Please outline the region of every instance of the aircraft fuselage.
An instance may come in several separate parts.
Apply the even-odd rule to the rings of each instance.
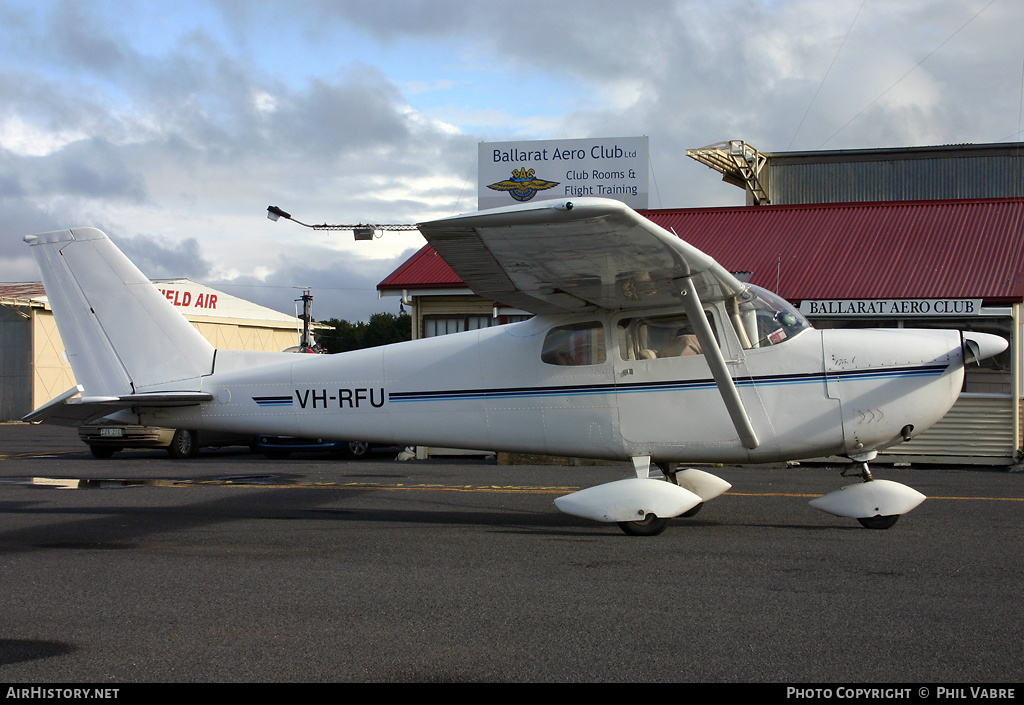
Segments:
[[[659,461],[718,462],[761,462],[858,453],[899,442],[907,425],[920,432],[942,417],[958,397],[963,373],[961,339],[956,331],[863,330],[853,331],[804,329],[781,345],[744,349],[730,325],[719,325],[715,331],[759,444],[751,449],[740,443],[703,354],[644,359],[626,351],[625,332],[638,313],[539,316],[525,322],[334,355],[279,355],[276,363],[230,371],[236,353],[219,350],[214,373],[201,379],[202,390],[215,398],[200,406],[142,410],[141,421],[153,425],[490,450],[502,450],[611,459],[648,455]],[[548,358],[552,331],[582,332],[591,346],[599,335],[601,342],[582,362],[559,364]],[[710,306],[708,313],[721,322],[727,314]]]

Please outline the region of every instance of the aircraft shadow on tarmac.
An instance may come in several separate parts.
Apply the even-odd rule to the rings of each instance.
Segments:
[[[0,552],[57,549],[133,549],[149,535],[241,520],[334,521],[340,524],[370,522],[377,524],[470,527],[488,531],[571,536],[613,536],[636,540],[621,533],[613,522],[605,525],[554,511],[531,509],[460,509],[457,502],[431,509],[404,509],[343,506],[347,501],[375,493],[375,489],[334,487],[329,490],[281,487],[292,479],[277,475],[242,475],[230,477],[182,480],[85,480],[82,487],[118,492],[114,487],[133,488],[148,485],[225,485],[227,479],[244,491],[212,500],[162,506],[124,504],[120,501],[101,505],[55,507],[45,502],[0,502],[0,514],[45,514],[57,521],[47,526],[0,531]],[[712,516],[674,520],[669,525],[669,532],[726,528],[775,529],[808,531],[860,530],[854,526],[814,523],[810,516],[807,523],[759,521],[755,519],[717,519]],[[54,489],[38,489],[42,492],[67,492]]]

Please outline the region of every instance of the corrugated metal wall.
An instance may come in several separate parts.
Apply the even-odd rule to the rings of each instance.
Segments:
[[[31,354],[31,321],[20,312],[28,309],[12,309],[0,306],[0,420],[18,418],[32,410],[31,381],[32,377]]]
[[[980,396],[962,395],[948,414],[935,425],[908,443],[887,449],[882,453],[882,458],[898,460],[940,460],[944,462],[976,462],[980,464],[1012,464],[1016,455],[1013,433],[1013,399],[1009,396]]]
[[[298,344],[300,336],[298,329],[292,329],[255,325],[231,324],[224,322],[211,323],[203,321],[193,320],[192,325],[217,349],[234,350],[280,352]]]
[[[955,153],[946,148],[939,150],[883,150],[871,153],[841,154],[822,152],[818,158],[782,154],[770,156],[767,180],[772,205],[845,202],[1024,197],[1024,145],[997,145],[987,149]]]

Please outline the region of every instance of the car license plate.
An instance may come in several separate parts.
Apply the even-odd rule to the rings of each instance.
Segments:
[[[101,437],[123,437],[123,428],[101,428],[100,433]]]

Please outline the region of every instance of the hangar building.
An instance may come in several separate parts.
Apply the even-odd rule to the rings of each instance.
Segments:
[[[1012,341],[1008,351],[969,371],[961,399],[940,423],[908,444],[889,449],[880,461],[950,462],[1007,465],[1015,463],[1022,448],[1021,403],[1022,381],[1021,343],[1024,290],[1024,144],[1007,144],[764,154],[737,140],[690,151],[690,156],[721,172],[725,182],[745,188],[747,207],[647,210],[644,215],[715,258],[730,271],[747,273],[750,282],[776,292],[800,307],[816,327],[908,327],[953,328],[997,333]],[[400,296],[412,307],[413,338],[419,338],[527,319],[529,314],[474,295],[428,244],[377,285],[380,294]]]

